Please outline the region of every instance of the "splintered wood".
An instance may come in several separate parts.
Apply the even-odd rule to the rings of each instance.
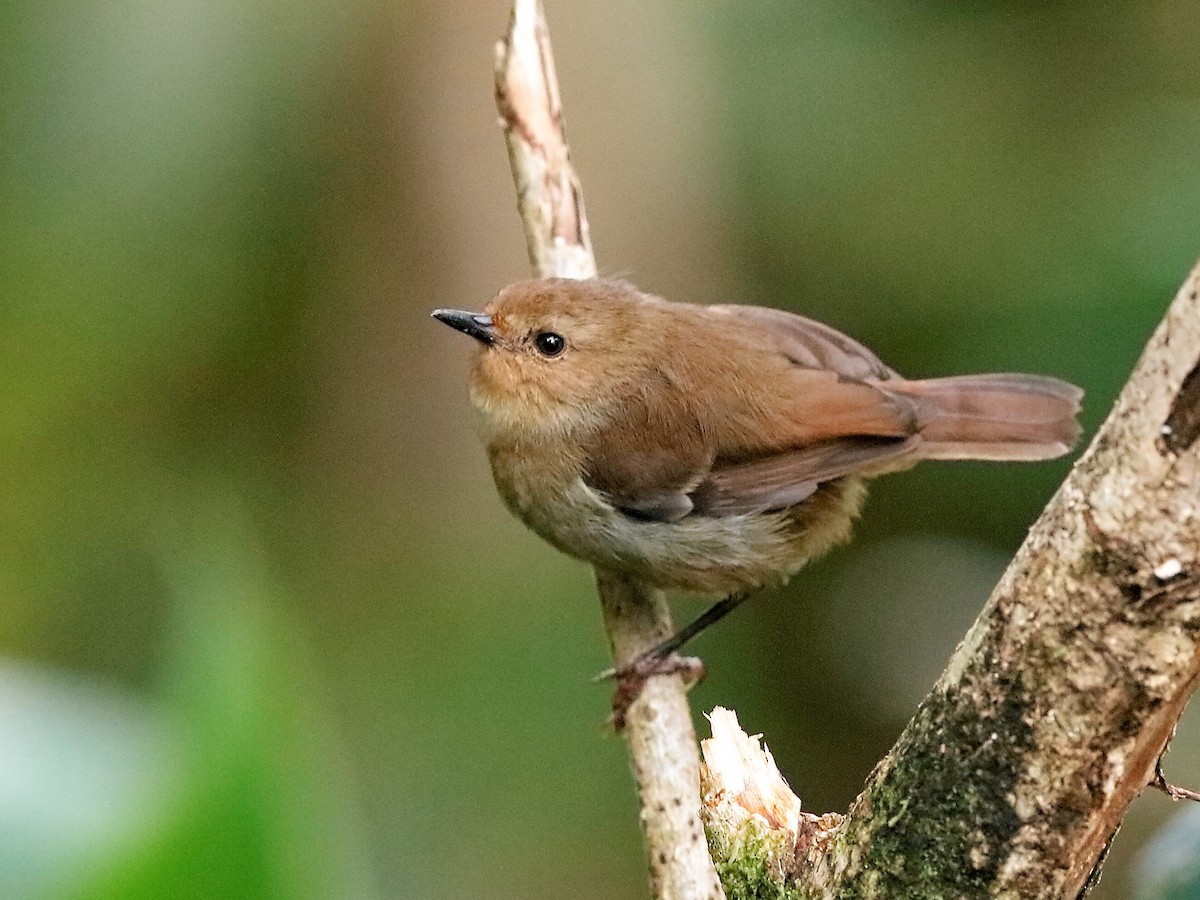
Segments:
[[[779,771],[768,749],[761,744],[761,735],[749,736],[742,730],[734,711],[717,706],[708,716],[713,736],[700,742],[703,757],[702,786],[706,806],[731,801],[749,814],[761,816],[771,829],[785,829],[794,835],[801,810],[801,801],[792,791]]]
[[[710,839],[710,847],[719,866],[730,860],[753,857],[762,865],[770,879],[777,884],[792,884],[797,873],[803,871],[805,883],[812,888],[823,884],[827,874],[824,857],[842,817],[834,812],[819,816],[801,811],[801,801],[789,787],[759,735],[749,736],[741,727],[734,711],[717,706],[708,716],[713,736],[702,741],[701,783],[703,799],[702,814]]]

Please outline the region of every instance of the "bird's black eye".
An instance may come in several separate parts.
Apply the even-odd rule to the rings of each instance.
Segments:
[[[554,357],[559,355],[564,351],[566,344],[565,339],[560,335],[554,332],[544,331],[537,334],[534,339],[534,343],[537,349],[543,356],[550,357]]]

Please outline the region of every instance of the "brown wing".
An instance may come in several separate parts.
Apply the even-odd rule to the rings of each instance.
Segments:
[[[675,521],[689,514],[693,508],[690,493],[710,471],[715,454],[708,444],[698,416],[685,398],[678,395],[661,372],[652,372],[622,404],[620,414],[610,417],[604,427],[595,433],[587,448],[587,482],[619,508],[637,517],[665,521]]]
[[[918,402],[889,390],[889,381],[904,381],[863,345],[825,324],[782,310],[757,307],[714,306],[705,311],[736,336],[741,353],[755,353],[755,382],[751,387],[756,394],[770,397],[769,407],[752,428],[735,416],[728,422],[739,434],[718,434],[719,458],[732,452],[738,456],[738,437],[749,432],[762,438],[761,446],[744,448],[749,454],[815,444],[846,436],[907,437],[917,431]]]
[[[744,371],[730,373],[732,383],[720,401],[725,414],[695,408],[693,399],[669,371],[653,371],[622,405],[620,415],[610,418],[589,447],[587,482],[632,516],[674,522],[688,515],[728,516],[785,508],[801,502],[821,483],[855,472],[904,467],[913,453],[918,425],[916,402],[878,385],[898,376],[866,348],[832,328],[791,313],[759,307],[719,306],[705,308],[706,314],[730,321],[715,332],[735,334],[728,358],[755,353],[752,383]],[[770,402],[748,402],[745,391]]]
[[[884,380],[899,377],[870,350],[848,336],[825,324],[788,311],[764,307],[728,305],[716,305],[707,308],[718,315],[731,317],[740,327],[749,326],[758,331],[767,348],[774,349],[798,368],[825,370],[847,378]]]
[[[735,463],[717,463],[691,494],[694,514],[720,517],[784,509],[802,502],[823,482],[854,473],[878,472],[905,467],[916,459],[917,440],[910,438],[863,438],[840,439],[809,447],[767,455],[758,459]]]

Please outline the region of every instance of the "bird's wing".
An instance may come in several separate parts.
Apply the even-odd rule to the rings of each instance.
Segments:
[[[728,317],[740,328],[753,328],[764,344],[763,350],[774,350],[796,367],[813,370],[826,370],[847,378],[883,380],[900,377],[865,346],[830,326],[789,311],[765,307],[730,305],[716,305],[706,308],[720,317]]]
[[[916,460],[917,441],[912,438],[847,437],[797,449],[773,453],[745,461],[728,463],[718,461],[690,495],[693,514],[718,517],[748,514],[789,508],[805,500],[823,483],[849,474],[875,474],[906,467]]]
[[[722,517],[785,509],[805,501],[822,483],[850,474],[875,474],[906,467],[916,460],[917,441],[913,438],[873,437],[846,437],[733,462],[716,459],[697,441],[690,452],[677,443],[662,447],[647,439],[647,433],[615,428],[606,429],[603,452],[594,455],[588,474],[588,483],[607,497],[612,504],[633,517],[659,521],[677,521],[691,515]]]
[[[916,400],[888,391],[888,380],[904,381],[862,345],[830,327],[785,311],[757,307],[717,306],[706,311],[730,319],[730,331],[741,335],[731,354],[757,354],[755,393],[770,400],[752,404],[735,386],[711,384],[724,414],[698,408],[667,371],[652,371],[597,433],[589,446],[587,481],[628,514],[653,520],[676,521],[688,515],[727,516],[787,508],[803,501],[823,482],[854,473],[871,473],[906,467],[914,458],[919,426]]]
[[[585,479],[590,486],[604,494],[613,505],[635,517],[663,521],[675,521],[689,514],[694,506],[689,494],[710,472],[715,454],[702,428],[699,417],[685,401],[681,402],[661,372],[651,372],[587,443]]]
[[[709,315],[728,320],[728,327],[741,345],[739,354],[755,354],[755,393],[771,398],[757,427],[748,428],[734,417],[730,421],[740,434],[718,434],[718,459],[725,456],[743,432],[763,436],[762,446],[746,448],[752,452],[796,448],[849,436],[908,437],[918,430],[919,402],[890,389],[905,380],[861,344],[829,326],[784,310],[747,306],[708,306]]]

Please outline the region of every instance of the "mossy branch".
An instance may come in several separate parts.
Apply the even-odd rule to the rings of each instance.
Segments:
[[[792,864],[771,892],[735,896],[873,898],[1077,898],[1083,891],[1129,805],[1142,789],[1160,782],[1158,763],[1200,675],[1200,268],[1186,280],[1100,431],[1034,527],[946,670],[840,824],[829,831],[802,817],[794,827],[754,820],[754,827],[796,843]],[[749,840],[734,816],[714,814],[711,789],[706,821],[714,851],[742,844],[751,850],[738,871],[761,859],[765,839]]]

